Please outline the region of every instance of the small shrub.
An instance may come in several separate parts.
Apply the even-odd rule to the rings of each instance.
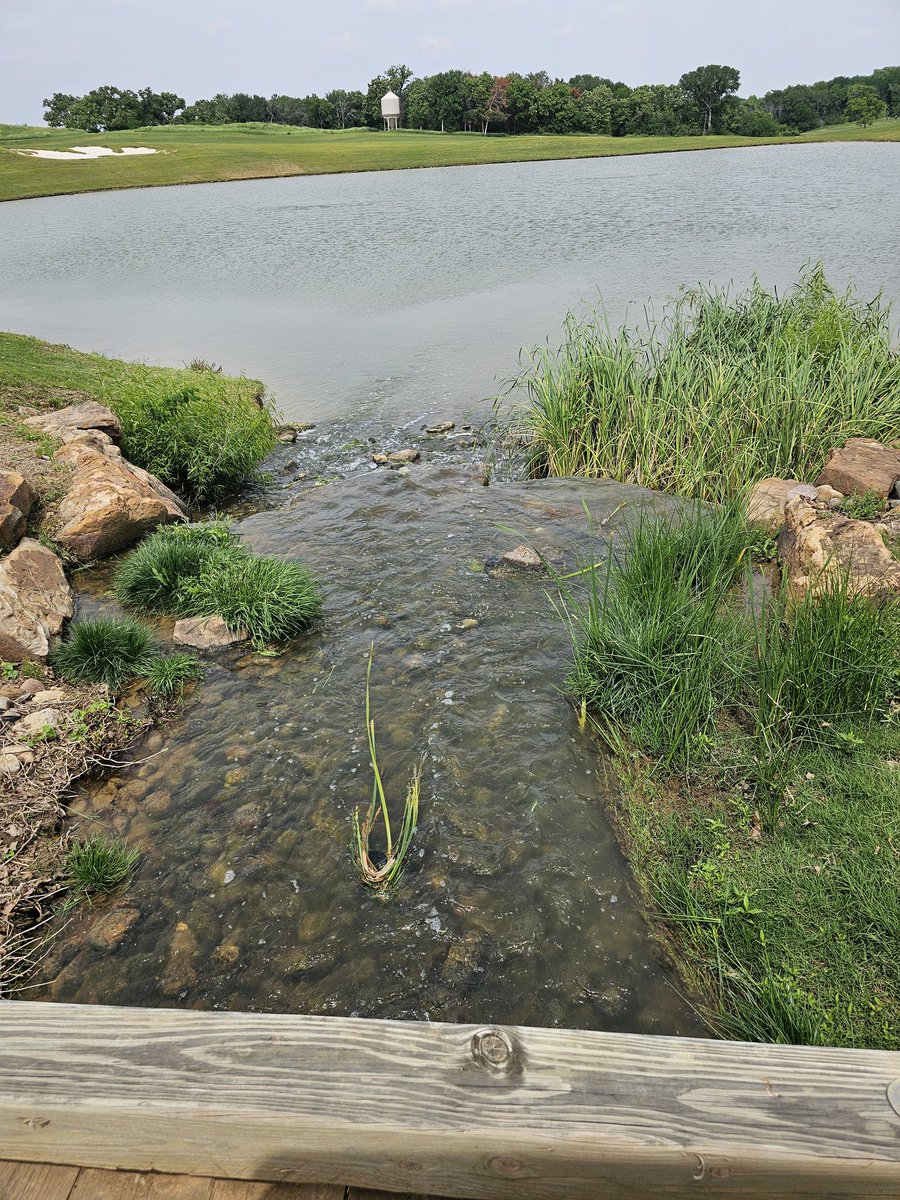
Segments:
[[[122,450],[126,457],[159,477],[164,483],[197,504],[210,503],[236,489],[250,479],[263,459],[274,449],[277,440],[269,412],[247,397],[234,397],[225,381],[210,371],[197,372],[197,382],[179,388],[155,379],[149,372],[119,386],[110,401],[122,422]]]
[[[201,373],[206,372],[221,375],[223,370],[222,366],[199,357],[191,360],[187,365],[187,369],[192,371]]]
[[[110,893],[130,876],[139,858],[139,851],[130,849],[125,842],[109,841],[102,837],[97,836],[85,841],[76,841],[70,847],[67,858],[69,881],[76,898],[89,898],[93,895]]]
[[[166,656],[160,656],[151,661],[144,675],[151,696],[164,702],[168,702],[181,695],[187,685],[201,678],[203,671],[197,659],[192,655],[184,653],[177,653]]]
[[[155,655],[149,632],[139,621],[128,618],[99,618],[80,622],[71,627],[68,636],[54,656],[53,665],[60,676],[73,682],[105,683],[113,690],[118,690],[131,679],[143,675],[149,667]]]
[[[859,520],[870,520],[877,516],[885,507],[885,501],[879,493],[871,490],[859,495],[846,496],[841,503],[841,511],[847,518]]]

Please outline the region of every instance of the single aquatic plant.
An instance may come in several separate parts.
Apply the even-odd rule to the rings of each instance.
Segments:
[[[74,842],[68,851],[67,862],[69,881],[75,899],[88,898],[94,895],[112,892],[131,875],[140,855],[139,850],[129,848],[125,842],[109,841],[99,835],[88,840]]]
[[[370,646],[366,678],[365,714],[368,747],[373,773],[372,797],[365,818],[360,822],[359,810],[354,810],[354,855],[362,881],[376,892],[383,892],[400,879],[417,824],[421,781],[421,761],[414,766],[407,789],[400,829],[397,838],[393,838],[385,792],[377,757],[374,720],[371,715],[370,682],[374,651],[374,641]],[[384,825],[386,848],[383,862],[376,862],[368,843],[380,816]]]

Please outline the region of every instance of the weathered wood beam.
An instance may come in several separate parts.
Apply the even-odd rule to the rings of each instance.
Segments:
[[[542,1029],[7,1002],[0,1004],[0,1158],[277,1181],[311,1181],[490,1200],[616,1200],[640,1197],[856,1198],[900,1196],[900,1055],[887,1052],[792,1047]]]

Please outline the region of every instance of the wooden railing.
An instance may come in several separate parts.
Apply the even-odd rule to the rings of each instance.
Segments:
[[[900,1055],[884,1052],[777,1046],[543,1029],[7,1002],[0,1004],[0,1158],[253,1179],[329,1182],[488,1200],[615,1200],[640,1197],[743,1197],[766,1198],[900,1197]]]

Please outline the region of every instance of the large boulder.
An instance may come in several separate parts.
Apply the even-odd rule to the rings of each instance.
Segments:
[[[91,431],[71,438],[56,453],[56,460],[73,466],[74,473],[70,487],[59,508],[56,540],[79,561],[89,561],[114,553],[135,541],[161,524],[184,519],[188,513],[176,496],[158,480],[147,472],[127,462],[103,431],[99,435]]]
[[[772,532],[777,532],[784,524],[784,509],[786,501],[800,489],[806,489],[805,485],[799,480],[770,477],[759,481],[752,487],[747,506],[747,520],[750,524],[762,526]],[[814,498],[816,489],[807,489],[802,493]]]
[[[857,438],[848,440],[842,448],[833,450],[822,472],[816,481],[817,485],[827,484],[845,494],[858,495],[873,492],[884,498],[888,497],[900,476],[900,450],[870,439]]]
[[[31,486],[23,476],[14,470],[1,470],[0,475],[0,549],[8,549],[15,545],[24,534],[28,518],[34,498]]]
[[[25,538],[10,554],[0,561],[0,658],[13,662],[20,662],[26,659],[45,660],[61,632],[64,620],[74,614],[74,598],[59,558],[51,551],[33,539]]]
[[[119,419],[109,408],[92,401],[76,404],[57,410],[40,413],[26,419],[25,424],[50,436],[64,441],[66,435],[78,430],[99,430],[117,439],[121,434],[121,425]]]
[[[778,540],[778,550],[791,594],[800,600],[809,592],[820,592],[834,582],[846,578],[851,592],[880,598],[890,595],[900,595],[900,562],[889,552],[879,529],[872,524],[838,515],[824,516],[803,495],[788,500],[785,506],[785,523]]]

